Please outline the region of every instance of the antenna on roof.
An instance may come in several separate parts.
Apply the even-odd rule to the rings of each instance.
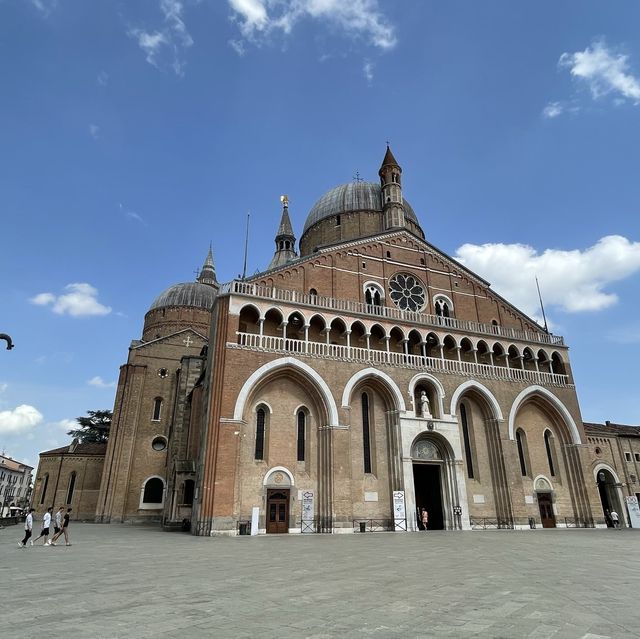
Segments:
[[[245,242],[244,260],[243,269],[242,279],[245,279],[246,275],[247,261],[248,246],[249,228],[250,216],[250,212],[248,212],[247,215],[246,233]]]
[[[548,328],[543,303],[537,276],[535,277],[537,288],[538,294],[544,322],[544,329],[548,334]]]

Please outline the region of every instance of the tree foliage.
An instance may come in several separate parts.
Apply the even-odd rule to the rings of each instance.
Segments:
[[[67,434],[82,443],[107,443],[112,419],[112,411],[108,410],[99,410],[97,411],[87,411],[87,416],[76,417],[76,420],[80,427],[67,432]]]

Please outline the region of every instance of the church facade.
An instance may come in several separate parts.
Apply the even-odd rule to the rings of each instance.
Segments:
[[[388,147],[375,184],[357,181],[334,188],[320,198],[308,215],[297,249],[285,196],[273,256],[266,272],[219,285],[210,251],[197,281],[170,287],[155,300],[145,318],[142,338],[131,343],[128,361],[121,369],[96,514],[98,522],[158,520],[167,528],[184,527],[199,535],[234,534],[251,527],[261,533],[418,530],[426,519],[428,529],[513,528],[606,525],[564,339],[549,333],[491,289],[490,284],[429,243],[403,191],[401,168]]]

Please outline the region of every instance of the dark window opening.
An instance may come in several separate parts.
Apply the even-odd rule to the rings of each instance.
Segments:
[[[47,473],[44,477],[43,487],[42,490],[40,502],[41,505],[44,504],[48,485],[49,476]]]
[[[313,296],[317,296],[318,294],[316,289],[315,288],[311,288],[309,292],[310,295]]]
[[[338,215],[336,217],[336,226],[340,226],[341,224],[341,217],[342,216]]]
[[[306,422],[306,416],[304,411],[299,411],[297,417],[297,461],[305,461],[305,444]]]
[[[555,476],[555,470],[553,461],[552,448],[552,443],[553,439],[550,431],[546,431],[544,436],[546,452],[548,461],[549,468],[551,476]]]
[[[146,482],[143,495],[143,503],[149,503],[160,504],[163,502],[164,482],[159,478],[151,478]]]
[[[364,473],[372,473],[371,457],[370,434],[369,411],[369,399],[367,393],[362,393],[362,410],[363,432],[363,445],[364,467]]]
[[[463,433],[463,437],[465,452],[465,456],[467,468],[467,474],[469,478],[474,478],[474,473],[473,462],[470,439],[467,417],[466,408],[464,404],[460,404],[460,409],[461,421]]]
[[[161,412],[163,400],[160,398],[156,398],[154,401],[152,420],[155,421],[159,421],[161,417]]]
[[[195,484],[194,480],[189,479],[184,482],[184,488],[183,505],[193,505],[194,497],[194,488]]]
[[[264,447],[265,425],[265,410],[261,407],[257,412],[256,442],[255,447],[255,453],[254,458],[257,460],[263,460],[264,456]]]
[[[66,504],[71,504],[72,502],[74,491],[75,486],[76,474],[75,472],[72,472],[69,482],[68,492],[67,493]]]
[[[521,474],[523,477],[528,475],[527,471],[525,459],[522,439],[522,435],[520,431],[516,431],[516,439],[521,470]]]
[[[386,253],[386,257],[389,258],[391,257],[391,255],[390,251],[387,251]]]

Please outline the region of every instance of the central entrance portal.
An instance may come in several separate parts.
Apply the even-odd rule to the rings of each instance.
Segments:
[[[267,493],[266,532],[267,533],[288,533],[289,521],[289,489],[269,489]]]
[[[414,484],[415,488],[416,510],[415,516],[417,517],[419,528],[424,529],[420,520],[420,514],[423,507],[428,511],[428,530],[440,530],[444,529],[442,497],[441,464],[419,463],[413,463]]]
[[[553,510],[552,493],[538,493],[537,495],[541,521],[543,528],[555,528],[556,526],[555,516]]]

